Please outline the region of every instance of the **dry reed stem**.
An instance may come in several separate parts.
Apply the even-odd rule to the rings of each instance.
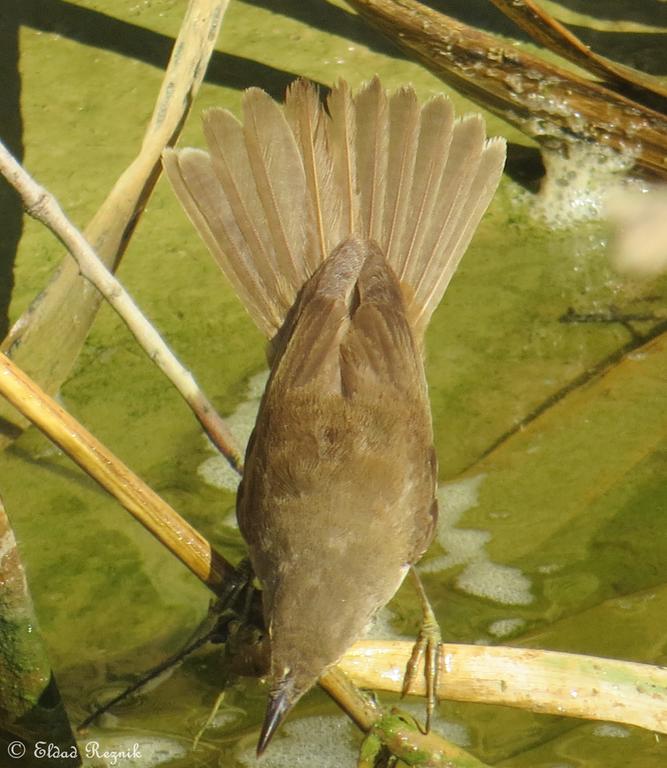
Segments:
[[[667,116],[595,82],[529,54],[501,39],[458,21],[414,0],[348,0],[349,4],[365,19],[414,59],[420,62],[437,76],[520,130],[546,149],[565,151],[570,144],[588,144],[609,147],[630,157],[639,165],[662,176],[667,176]]]
[[[498,646],[443,644],[440,654],[440,674],[439,697],[459,701],[507,705],[536,712],[623,723],[667,734],[667,669],[646,664],[568,653]],[[366,641],[355,644],[340,661],[341,669],[358,685],[376,690],[401,691],[405,667],[414,646],[410,641],[387,642]],[[423,697],[425,691],[423,676],[415,675],[415,685],[409,692]]]
[[[191,526],[148,486],[107,449],[89,432],[32,381],[8,358],[0,352],[0,393],[21,413],[55,443],[87,473],[120,502],[125,509],[182,562],[203,582],[214,591],[218,591],[225,580],[235,572],[233,567]]]
[[[663,113],[667,107],[667,89],[657,78],[609,59],[594,52],[566,27],[556,20],[533,0],[491,0],[501,11],[529,34],[539,43],[566,59],[600,77],[616,90],[627,92],[640,102]]]

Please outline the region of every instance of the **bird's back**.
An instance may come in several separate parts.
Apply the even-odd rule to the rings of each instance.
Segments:
[[[305,285],[281,337],[247,456],[245,473],[237,504],[239,524],[250,549],[254,570],[264,585],[264,607],[271,639],[272,657],[271,679],[278,682],[285,668],[291,669],[295,687],[303,691],[361,635],[373,614],[393,596],[408,568],[426,549],[434,531],[436,468],[428,400],[421,355],[409,325],[397,279],[377,246],[354,237],[343,242]]]

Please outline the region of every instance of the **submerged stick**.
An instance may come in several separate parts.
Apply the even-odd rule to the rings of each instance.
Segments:
[[[74,768],[82,764],[76,753],[76,743],[47,654],[15,537],[1,499],[0,500],[0,623],[2,640],[0,644],[0,727],[6,742],[11,738],[21,746],[41,739],[58,748],[63,756],[61,764],[64,768]]]
[[[174,385],[193,411],[204,429],[212,441],[236,471],[242,474],[242,458],[230,431],[211,403],[201,390],[193,376],[179,361],[121,284],[104,265],[86,239],[67,218],[55,197],[37,183],[13,157],[0,140],[0,172],[20,195],[28,214],[48,227],[67,249],[78,265],[81,275],[94,285],[124,321],[146,353]]]

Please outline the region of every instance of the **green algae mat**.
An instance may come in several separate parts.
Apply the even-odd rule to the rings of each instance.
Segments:
[[[441,520],[437,540],[422,562],[424,581],[448,642],[512,644],[663,664],[667,663],[667,357],[665,278],[637,281],[616,273],[609,263],[607,225],[597,220],[576,222],[572,199],[538,199],[507,175],[428,331],[427,365],[440,467]],[[127,514],[33,428],[0,455],[0,492],[17,537],[44,641],[73,723],[182,645],[206,613],[210,594]],[[55,194],[74,222],[83,228],[136,152],[186,6],[175,0],[12,1],[1,23],[2,138],[13,142],[30,172]],[[63,405],[235,563],[245,552],[234,519],[234,479],[210,447],[191,414],[109,308],[103,306],[60,398]],[[251,427],[265,372],[264,343],[161,178],[120,266],[119,277],[243,440]],[[447,91],[460,114],[478,108],[400,54],[341,3],[252,0],[231,3],[209,70],[179,144],[203,146],[199,112],[217,104],[238,111],[242,88],[259,85],[278,99],[291,79],[301,74],[326,87],[342,76],[355,85],[378,73],[389,89],[411,81],[422,98]],[[266,694],[258,680],[235,679],[195,750],[192,743],[219,693],[223,664],[221,649],[211,646],[189,659],[158,685],[115,709],[86,736],[103,750],[127,751],[126,766],[250,766]],[[656,768],[667,764],[666,741],[641,729],[532,714],[507,708],[443,702],[434,727],[490,764],[511,768]],[[361,738],[322,693],[306,697],[262,761],[265,766],[353,766]],[[603,19],[586,17],[586,4],[567,2],[569,18],[606,52],[664,73],[667,62],[656,41],[667,25],[661,5],[646,18],[629,3],[599,3]],[[15,322],[46,282],[63,253],[51,234],[32,221],[17,224],[17,208],[3,189],[2,228],[19,245],[15,262],[2,265],[7,323]],[[419,616],[409,584],[381,615],[377,634],[414,636]],[[483,0],[434,4],[488,30],[509,34],[508,24]],[[487,115],[487,132],[506,136],[515,147],[529,142],[495,117]],[[532,215],[537,207],[550,213],[549,222]]]

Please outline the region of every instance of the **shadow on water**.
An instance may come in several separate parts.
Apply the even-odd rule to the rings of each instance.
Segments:
[[[667,7],[662,0],[645,0],[640,3],[633,3],[626,0],[597,0],[594,5],[588,0],[559,0],[560,5],[582,14],[591,15],[592,7],[596,17],[608,20],[625,21],[631,21],[653,25],[667,26]]]
[[[22,161],[24,150],[22,134],[23,128],[20,104],[21,86],[21,78],[19,68],[19,31],[20,23],[19,14],[20,0],[10,0],[0,15],[0,83],[2,83],[2,96],[0,111],[0,138],[16,158]],[[8,313],[14,282],[13,271],[16,252],[22,233],[23,224],[22,207],[18,197],[5,181],[0,179],[0,210],[2,214],[2,237],[0,237],[0,339],[6,337],[9,322]]]
[[[166,67],[174,42],[173,38],[62,0],[3,0],[0,15],[0,80],[3,89],[0,110],[0,137],[15,157],[21,161],[24,155],[20,65],[19,34],[22,26],[60,35],[83,44],[111,51],[162,69]],[[281,99],[289,83],[295,78],[295,74],[234,55],[214,51],[206,76],[206,81],[240,90],[255,85],[261,86],[275,98]],[[23,209],[18,197],[5,181],[0,179],[0,210],[2,214],[2,237],[0,241],[0,339],[5,337],[9,329],[9,309],[14,283],[14,264],[23,229]]]
[[[110,16],[100,12],[77,6],[64,0],[14,0],[20,7],[19,23],[46,32],[57,34],[80,43],[113,52],[162,69],[167,65],[174,42],[174,38]],[[241,90],[253,85],[260,86],[276,98],[282,98],[286,87],[297,75],[286,70],[276,68],[230,54],[214,51],[206,76],[206,82]]]

